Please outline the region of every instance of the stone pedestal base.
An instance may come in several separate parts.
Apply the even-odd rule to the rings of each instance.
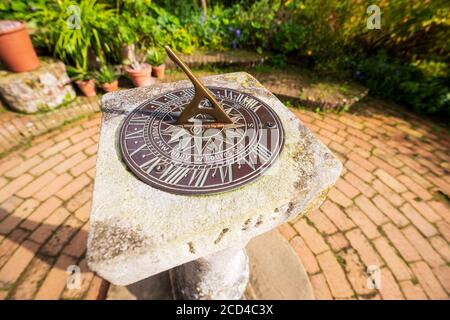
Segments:
[[[222,300],[241,299],[245,291],[249,277],[249,269],[247,256],[244,248],[230,248],[203,258],[182,265],[175,268],[170,271],[171,281],[174,288],[174,294],[177,299],[196,300]]]
[[[50,59],[42,59],[41,63],[38,69],[29,72],[17,73],[4,71],[0,71],[0,93],[11,109],[25,113],[34,113],[40,111],[46,111],[54,109],[63,104],[69,102],[75,98],[75,92],[70,84],[70,80],[66,72],[65,65],[61,62]]]

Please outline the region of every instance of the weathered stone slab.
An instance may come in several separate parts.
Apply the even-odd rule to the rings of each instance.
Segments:
[[[62,62],[49,59],[41,59],[41,63],[38,69],[29,72],[17,73],[0,70],[0,93],[11,109],[25,113],[34,113],[40,111],[46,111],[54,109],[64,103],[69,102],[74,99],[76,95],[66,71],[65,66]]]
[[[336,182],[342,167],[340,161],[274,96],[255,79],[246,73],[232,73],[202,78],[206,85],[227,87],[249,93],[264,101],[276,111],[283,124],[285,132],[285,145],[276,163],[259,179],[238,189],[224,193],[205,196],[187,196],[171,194],[151,187],[134,177],[121,160],[118,137],[122,123],[127,114],[145,100],[172,90],[190,87],[192,83],[185,81],[129,90],[105,95],[102,102],[103,116],[100,137],[88,243],[88,261],[90,268],[109,281],[118,285],[127,285],[182,264],[234,247],[244,247],[251,238],[270,230],[287,220],[312,211],[323,201],[329,188]]]

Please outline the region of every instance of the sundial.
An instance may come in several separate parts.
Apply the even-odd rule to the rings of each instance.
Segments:
[[[224,87],[206,86],[199,81],[187,66],[170,48],[166,47],[167,54],[186,74],[194,86],[176,90],[152,98],[142,103],[125,118],[120,131],[120,144],[123,160],[136,177],[152,187],[175,194],[196,195],[218,193],[240,187],[262,176],[270,166],[276,162],[284,143],[284,131],[280,119],[270,106],[254,96],[239,90]]]

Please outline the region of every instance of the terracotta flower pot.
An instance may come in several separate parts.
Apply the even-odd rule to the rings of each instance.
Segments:
[[[0,60],[3,61],[10,70],[16,72],[24,72],[36,69],[39,65],[39,60],[34,49],[27,31],[25,23],[17,21],[4,20],[0,20]]]
[[[84,80],[86,81],[80,80],[74,81],[86,97],[91,97],[96,95],[95,79],[92,79],[88,80]]]
[[[114,80],[113,82],[109,83],[104,83],[101,85],[102,89],[106,92],[113,92],[118,91],[118,80]]]
[[[135,87],[139,87],[146,86],[153,84],[155,81],[151,76],[152,69],[151,65],[145,64],[144,63],[144,68],[140,70],[135,70],[131,68],[128,66],[125,67],[125,71],[132,81]]]
[[[162,64],[158,66],[153,66],[152,69],[152,75],[156,77],[157,78],[162,79],[164,78],[165,70],[165,64]]]

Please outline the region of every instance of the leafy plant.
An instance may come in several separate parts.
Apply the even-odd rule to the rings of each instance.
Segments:
[[[72,80],[77,81],[85,81],[90,80],[94,78],[94,74],[86,69],[78,68],[76,68],[72,66],[68,66],[67,69],[68,73]]]
[[[102,66],[96,73],[96,78],[100,84],[108,84],[113,82],[118,79],[118,73],[116,73],[113,67],[109,65],[102,65]]]
[[[159,66],[163,64],[165,62],[167,55],[164,49],[162,48],[157,47],[153,47],[148,50],[147,55],[147,62],[153,66]]]

